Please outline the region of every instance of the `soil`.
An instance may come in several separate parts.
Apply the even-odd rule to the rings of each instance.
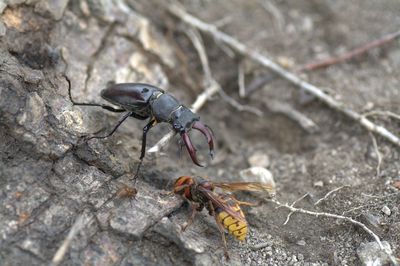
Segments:
[[[96,132],[108,132],[120,115],[96,107],[72,106],[68,96],[67,74],[72,83],[72,97],[79,102],[106,102],[98,95],[108,82],[146,82],[161,87],[189,106],[203,90],[203,71],[195,49],[183,31],[184,25],[163,8],[160,1],[11,1],[0,4],[0,60],[0,133],[1,137],[0,192],[0,260],[2,265],[48,265],[79,217],[86,217],[86,223],[72,241],[60,265],[365,265],[374,260],[380,265],[391,264],[368,233],[358,226],[343,220],[294,213],[285,225],[289,210],[267,201],[256,207],[242,207],[250,227],[247,239],[243,244],[226,235],[231,261],[225,260],[217,224],[204,210],[184,233],[180,229],[191,210],[179,197],[168,194],[175,179],[181,175],[207,176],[214,181],[242,181],[239,171],[251,167],[253,155],[264,155],[263,165],[273,174],[276,185],[276,200],[291,204],[306,194],[295,206],[306,210],[343,215],[363,223],[389,245],[394,257],[400,258],[400,155],[398,147],[370,133],[358,123],[311,97],[306,100],[300,90],[281,78],[275,78],[245,98],[239,97],[238,78],[239,63],[243,65],[246,86],[259,77],[271,74],[268,70],[247,59],[232,55],[226,47],[206,34],[202,34],[213,75],[227,94],[242,104],[258,108],[264,114],[260,117],[249,112],[237,110],[218,94],[212,97],[198,113],[216,135],[216,159],[208,160],[206,143],[200,134],[190,132],[200,159],[208,162],[207,168],[194,166],[177,136],[161,154],[146,154],[139,181],[135,186],[138,191],[135,199],[115,197],[124,185],[132,186],[130,179],[138,163],[144,121],[129,119],[108,139],[83,142],[81,136]],[[218,24],[219,29],[294,71],[301,65],[346,51],[398,30],[400,23],[398,0],[306,1],[193,0],[180,2],[188,12],[209,23]],[[380,110],[400,114],[400,42],[396,40],[350,61],[299,75],[358,113]],[[270,110],[271,103],[287,104],[316,123],[319,130],[311,133],[287,116]],[[400,120],[389,116],[370,116],[373,121],[398,135],[400,131]],[[148,134],[148,149],[171,129],[168,124],[159,124]],[[240,200],[259,201],[259,195],[238,193]],[[382,162],[377,170],[379,156],[373,142],[375,137]],[[314,204],[332,190],[336,190],[319,203]]]

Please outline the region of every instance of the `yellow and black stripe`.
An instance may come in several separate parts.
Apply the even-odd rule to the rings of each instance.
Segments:
[[[231,203],[231,208],[235,210],[238,214],[238,215],[244,219],[240,220],[239,220],[234,217],[218,207],[216,210],[218,221],[228,232],[236,238],[241,241],[244,241],[247,235],[248,228],[247,223],[245,219],[245,217],[239,205],[235,203],[233,206]]]

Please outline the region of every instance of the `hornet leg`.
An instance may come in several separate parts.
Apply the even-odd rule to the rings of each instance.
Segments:
[[[199,208],[194,204],[190,204],[192,210],[191,214],[189,218],[184,225],[181,226],[182,231],[185,231],[187,228],[188,227],[193,223],[195,216],[197,212],[197,208]]]
[[[219,220],[213,206],[211,202],[209,202],[210,210],[211,214],[213,215],[216,222],[218,226],[222,239],[224,251],[225,256],[228,261],[230,259],[229,254],[227,247],[226,239],[225,237],[224,228],[220,221]]]

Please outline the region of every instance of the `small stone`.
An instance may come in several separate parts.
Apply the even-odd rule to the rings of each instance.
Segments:
[[[400,190],[400,180],[397,180],[393,181],[393,187],[394,187]]]
[[[387,253],[384,252],[380,247],[377,242],[370,242],[368,243],[362,243],[357,250],[357,254],[359,258],[362,263],[362,265],[391,265],[391,261]],[[385,241],[382,241],[382,244],[385,249],[391,254],[392,253],[391,248],[389,243]]]
[[[57,20],[61,19],[68,3],[68,0],[49,0],[45,1],[39,1],[36,5],[34,10],[42,14],[48,13],[56,20]]]
[[[374,215],[370,213],[364,213],[361,215],[361,219],[366,221],[364,221],[364,222],[371,226],[375,227],[376,229],[380,229],[381,227],[380,228],[381,221],[381,217]]]
[[[0,13],[1,15],[6,7],[7,7],[7,3],[6,3],[3,1],[1,1],[0,4]]]
[[[301,240],[297,242],[297,245],[301,246],[305,246],[306,244],[307,243],[303,240]]]
[[[385,215],[390,216],[391,214],[391,210],[385,205],[382,209],[382,211]]]
[[[35,133],[39,131],[43,125],[46,115],[47,117],[47,112],[46,107],[41,97],[35,92],[28,94],[25,108],[25,112],[18,115],[17,120],[18,123],[31,131]]]
[[[363,111],[369,111],[373,109],[375,107],[373,102],[367,102],[363,108]]]
[[[268,184],[272,187],[271,188],[270,194],[274,194],[275,190],[275,182],[273,178],[273,176],[271,172],[265,168],[261,167],[250,167],[252,168],[245,169],[240,171],[240,175],[243,180],[243,181],[250,182],[259,182],[263,183]]]
[[[30,252],[35,255],[42,258],[42,253],[40,249],[40,245],[34,240],[30,239],[26,239],[18,246],[22,249],[26,251]]]
[[[283,56],[278,56],[276,59],[279,64],[285,68],[289,69],[293,68],[295,64],[295,60],[292,58],[287,57]]]
[[[260,152],[256,152],[248,158],[248,163],[249,161],[250,166],[255,167],[255,166],[262,167],[268,167],[270,163],[268,155]]]
[[[313,187],[323,187],[324,185],[323,181],[317,181],[316,182],[315,181],[313,185],[315,186]]]
[[[5,24],[4,23],[0,21],[0,36],[5,36],[7,30]]]

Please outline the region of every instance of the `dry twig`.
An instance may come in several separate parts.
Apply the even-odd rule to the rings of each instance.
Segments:
[[[314,206],[318,205],[319,204],[323,201],[327,199],[330,195],[345,187],[349,187],[347,186],[343,186],[336,188],[328,192],[325,196],[321,198],[316,202],[315,202]]]
[[[376,177],[379,177],[380,175],[380,169],[382,162],[382,156],[380,152],[379,151],[377,143],[375,136],[371,133],[369,133],[370,137],[371,137],[375,152],[377,156],[377,160],[376,173]]]
[[[191,15],[181,8],[174,4],[169,4],[166,7],[171,13],[186,23],[212,36],[217,41],[225,44],[234,50],[240,55],[245,56],[267,68],[274,72],[278,75],[314,96],[332,108],[344,114],[348,117],[356,121],[369,131],[374,132],[399,147],[400,147],[400,139],[384,127],[377,125],[359,113],[345,106],[340,102],[336,100],[332,97],[325,93],[319,88],[301,79],[297,76],[289,72],[259,52],[253,49],[249,49],[246,45],[240,42],[229,35],[218,30],[218,28],[213,25],[208,24]]]
[[[374,110],[376,111],[371,111],[363,114],[364,117],[373,116],[383,116],[390,117],[396,119],[400,121],[400,115],[397,114],[389,111]]]
[[[205,84],[215,84],[219,87],[218,91],[222,98],[232,106],[239,111],[246,111],[254,114],[258,116],[262,116],[264,114],[256,108],[249,106],[243,105],[238,102],[224,92],[224,91],[220,85],[213,77],[211,73],[211,70],[209,65],[205,47],[202,39],[200,34],[196,30],[192,28],[188,28],[185,32],[189,38],[192,42],[200,58],[205,77]]]
[[[242,60],[238,65],[238,79],[239,95],[242,99],[243,98],[246,96],[245,81],[244,67],[244,63]]]
[[[302,197],[299,198],[290,205],[290,207],[294,207],[294,205],[302,200],[306,197],[309,196],[309,193],[304,194]],[[287,217],[284,223],[282,224],[285,225],[289,222],[291,216],[294,212],[295,211],[291,211],[287,216]],[[280,205],[279,207],[281,207]]]
[[[67,236],[55,254],[52,259],[51,266],[55,266],[59,265],[62,261],[66,253],[67,252],[72,241],[75,237],[87,224],[93,220],[93,216],[88,216],[87,212],[82,214],[81,215],[80,214],[71,228]]]
[[[393,264],[394,265],[398,265],[396,258],[393,256],[391,252],[384,247],[379,237],[370,229],[364,224],[349,217],[344,216],[330,213],[322,212],[316,212],[307,210],[300,208],[296,208],[292,206],[296,203],[294,203],[291,205],[287,204],[283,204],[280,202],[274,199],[270,200],[266,200],[274,203],[280,207],[286,208],[290,210],[290,214],[297,212],[317,217],[323,217],[332,218],[349,222],[360,227],[371,236],[373,237],[378,244],[381,249],[387,254]],[[286,224],[287,222],[283,223]]]
[[[342,212],[342,215],[344,215],[351,212],[367,207],[374,206],[374,204],[364,204],[366,205],[362,205],[355,207],[352,208]]]
[[[282,14],[279,9],[275,6],[274,6],[272,2],[268,0],[260,0],[258,1],[265,10],[273,16],[274,20],[275,27],[280,31],[282,32],[284,30],[285,22],[284,16]]]
[[[363,45],[352,50],[344,53],[340,55],[324,59],[319,61],[306,64],[300,67],[297,71],[301,72],[302,71],[309,71],[330,66],[336,64],[346,61],[361,55],[365,53],[369,50],[383,45],[394,40],[400,36],[400,31],[388,34],[378,39]]]
[[[275,78],[276,80],[276,75],[272,74],[265,74],[265,75],[258,77],[254,78],[247,87],[245,91],[245,97],[249,97],[251,94],[260,89],[265,85],[270,82],[272,82]]]
[[[319,128],[317,124],[312,120],[300,112],[298,111],[288,104],[283,102],[273,101],[268,101],[266,104],[268,109],[273,112],[279,113],[283,114],[297,123],[307,132],[310,133],[315,133],[319,131]]]
[[[259,109],[249,106],[241,104],[232,98],[224,92],[220,85],[213,77],[210,69],[206,52],[201,36],[193,29],[189,28],[184,31],[192,42],[199,56],[202,66],[203,72],[204,72],[206,88],[203,93],[199,95],[194,103],[192,104],[191,109],[193,112],[197,112],[204,104],[207,100],[210,97],[217,92],[220,94],[223,99],[236,109],[240,111],[246,111],[254,114],[258,116],[262,116],[264,114]],[[165,146],[166,146],[175,134],[176,132],[172,131],[167,134],[155,145],[148,150],[149,153],[154,153],[158,152]]]

